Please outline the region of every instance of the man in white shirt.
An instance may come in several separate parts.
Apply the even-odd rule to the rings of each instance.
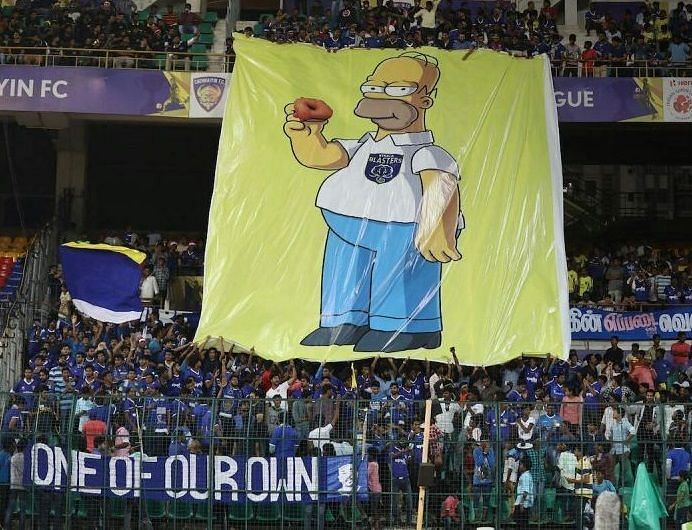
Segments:
[[[330,443],[330,435],[333,428],[333,424],[327,424],[327,425],[313,429],[308,435],[308,440],[312,443],[314,447],[318,448],[321,452],[325,444]]]
[[[442,398],[439,402],[440,409],[440,413],[436,415],[435,420],[438,428],[445,434],[452,434],[454,431],[453,419],[456,414],[461,413],[461,406],[456,402],[451,400],[451,393],[449,389],[444,389]]]
[[[143,276],[140,291],[140,299],[145,306],[149,306],[153,304],[154,299],[159,293],[159,288],[155,277],[152,275],[149,267],[145,267],[143,270]]]
[[[531,409],[530,405],[525,405],[522,409],[522,415],[517,420],[518,438],[524,442],[528,442],[532,439],[536,422],[535,418],[530,415]]]
[[[558,494],[565,507],[563,511],[572,515],[575,498],[574,499],[575,486],[574,482],[569,482],[576,477],[577,461],[577,457],[567,447],[564,443],[559,443],[557,447],[559,452],[558,463],[558,467],[560,471],[560,490]]]
[[[266,392],[265,396],[267,400],[270,400],[277,395],[281,397],[281,410],[288,411],[288,405],[287,401],[289,388],[297,378],[296,369],[292,359],[289,364],[291,371],[291,376],[287,380],[280,384],[281,377],[277,374],[274,374],[271,379],[271,388]]]
[[[420,18],[421,20],[420,24],[422,36],[426,43],[435,38],[436,20],[436,13],[440,0],[429,1],[431,0],[425,2],[425,8],[419,9],[414,15],[414,19]]]
[[[383,60],[360,87],[362,96],[354,111],[357,116],[371,120],[378,128],[357,139],[328,141],[322,133],[327,121],[303,121],[294,115],[294,104],[287,105],[284,132],[289,137],[294,155],[301,164],[310,168],[335,171],[321,185],[316,202],[329,228],[324,254],[320,327],[305,337],[301,343],[306,346],[353,345],[355,351],[390,352],[440,347],[442,324],[439,290],[443,263],[462,258],[457,249],[457,236],[464,223],[459,211],[458,168],[455,158],[437,145],[425,122],[426,111],[434,104],[435,87],[440,77],[437,59],[417,52],[406,52],[400,56]]]

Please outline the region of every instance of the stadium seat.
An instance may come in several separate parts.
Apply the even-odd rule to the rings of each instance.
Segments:
[[[283,520],[290,522],[299,522],[304,520],[304,506],[300,503],[287,503],[284,509]]]
[[[194,34],[187,33],[183,33],[180,35],[181,41],[187,41],[193,38],[194,36]]]
[[[146,509],[148,517],[153,520],[157,520],[164,519],[166,515],[166,503],[162,501],[146,500]]]
[[[193,518],[194,512],[194,506],[191,502],[175,501],[169,502],[167,513],[170,520],[189,520]]]
[[[27,238],[23,236],[17,236],[12,240],[11,245],[10,243],[11,248],[25,248],[28,244],[28,238]]]
[[[138,20],[141,21],[145,21],[148,19],[149,15],[149,10],[147,9],[143,10],[138,12]]]
[[[280,505],[276,503],[272,503],[268,504],[262,504],[258,506],[257,511],[255,515],[255,520],[259,522],[276,522],[280,521],[281,517]]]
[[[165,54],[158,54],[154,56],[154,67],[160,70],[165,68],[167,57]]]
[[[211,23],[206,22],[199,25],[199,32],[202,34],[212,34],[213,32],[213,27]]]
[[[71,497],[72,513],[81,519],[87,519],[87,509],[85,500],[81,497],[77,495],[74,495]]]
[[[542,512],[538,514],[538,526],[547,524],[554,520],[557,515],[555,508],[557,500],[557,490],[554,488],[546,488],[543,491],[543,501]]]
[[[253,512],[253,506],[249,503],[242,504],[233,503],[228,506],[228,520],[231,521],[244,522],[252,520],[254,515]]]
[[[201,502],[199,503],[195,503],[195,513],[194,518],[198,521],[206,521],[210,517],[209,506],[209,502]]]
[[[191,67],[193,70],[200,71],[206,70],[208,66],[208,59],[206,55],[193,56],[191,63]]]
[[[628,512],[631,505],[633,488],[631,487],[621,487],[618,492],[622,500],[623,505]]]
[[[108,512],[111,517],[119,519],[123,519],[125,514],[126,500],[121,498],[108,499]]]
[[[340,515],[344,522],[349,525],[361,523],[364,519],[364,516],[359,507],[357,503],[345,502],[340,504]]]
[[[13,14],[14,10],[14,6],[6,6],[2,8],[2,12],[3,16],[8,17],[9,17]]]
[[[37,493],[38,493],[36,489],[32,489],[27,492],[27,498],[26,515],[31,517],[32,516],[38,516],[39,514],[37,503]]]
[[[473,499],[471,495],[461,495],[461,503],[466,522],[470,523],[476,520],[475,508],[474,506]]]
[[[218,16],[216,12],[212,11],[207,11],[209,12],[205,12],[202,18],[204,22],[215,24],[218,20]]]
[[[336,518],[328,505],[325,512],[325,522],[328,523],[332,523],[336,522]]]
[[[214,42],[214,35],[212,34],[201,34],[198,40],[199,44],[205,44],[212,45]]]
[[[193,44],[189,51],[194,54],[197,53],[205,54],[207,53],[207,49],[206,45],[202,44]]]

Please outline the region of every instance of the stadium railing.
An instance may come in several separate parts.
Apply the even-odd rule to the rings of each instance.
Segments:
[[[57,233],[54,222],[50,222],[32,238],[24,258],[22,278],[15,297],[8,301],[0,303],[0,367],[0,388],[9,389],[20,376],[23,366],[23,353],[25,349],[25,331],[30,329],[34,318],[47,319],[50,309],[46,304],[49,294],[49,268],[55,262],[57,239]]]
[[[172,71],[180,70],[189,71],[232,72],[235,56],[231,54],[208,53],[204,51],[183,53],[179,52],[122,50],[69,48],[0,47],[0,64],[18,65],[25,64],[40,66],[54,66],[152,69]],[[660,61],[651,62],[639,61],[627,66],[607,66],[607,72],[602,72],[609,77],[692,77],[692,64],[670,64]],[[558,77],[564,76],[564,65],[554,63],[552,67],[553,76]],[[585,77],[580,67],[578,77]]]
[[[231,72],[235,56],[230,55],[202,52],[189,53],[157,51],[151,52],[127,50],[93,49],[71,48],[50,48],[0,47],[0,63],[11,65],[22,65],[45,66],[115,68],[150,69],[172,71],[186,71]]]
[[[535,499],[529,526],[539,529],[578,527],[579,512],[589,514],[584,500],[566,487],[555,464],[558,443],[590,453],[594,445],[583,432],[587,420],[600,426],[603,405],[584,409],[581,424],[563,428],[559,437],[545,420],[528,445],[517,448],[516,432],[505,432],[500,424],[482,427],[480,437],[491,461],[472,457],[481,445],[472,436],[474,423],[493,414],[497,418],[521,407],[518,403],[483,403],[474,403],[453,417],[445,415],[450,405],[432,402],[432,417],[438,420],[431,442],[431,474],[423,504],[417,504],[424,430],[415,428],[425,415],[425,401],[372,401],[353,399],[286,400],[240,399],[169,398],[131,393],[88,398],[71,393],[24,396],[28,405],[21,411],[24,426],[12,432],[6,428],[8,409],[19,396],[7,393],[0,395],[4,416],[2,442],[6,447],[22,439],[27,444],[25,470],[26,495],[24,509],[29,528],[111,528],[152,527],[183,528],[326,528],[395,528],[415,524],[420,505],[424,528],[511,528],[516,482],[506,480],[510,455],[534,461]],[[685,432],[683,447],[689,451],[690,441],[688,419],[692,404],[655,404],[654,418],[664,428],[652,438],[638,418],[637,405],[624,406],[639,433],[628,443],[629,457],[615,457],[610,466],[609,477],[622,501],[622,521],[630,509],[637,463],[644,462],[668,505],[676,483],[666,479],[666,459],[670,442],[667,431]],[[85,431],[104,456],[109,454],[120,424],[129,431],[130,457],[106,460],[96,455],[85,455]],[[282,406],[289,412],[287,422],[298,431],[297,439],[274,438],[275,451],[270,448],[270,428],[278,422]],[[379,466],[381,495],[366,491],[365,464],[370,454]],[[394,476],[390,464],[390,450],[412,455],[409,463]],[[442,515],[443,503],[451,496],[459,502],[448,521]],[[106,426],[84,424],[88,417],[102,417]],[[321,458],[307,438],[317,439],[324,449]],[[334,423],[319,434],[312,429]]]
[[[622,77],[626,78],[637,77],[690,77],[692,74],[692,64],[670,64],[664,61],[638,61],[632,64],[625,66],[610,66],[607,61],[600,61],[607,65],[607,69],[600,76],[593,73],[587,77]],[[565,76],[564,65],[553,63],[551,69],[554,77],[561,77]],[[579,77],[586,77],[581,67],[579,70]]]

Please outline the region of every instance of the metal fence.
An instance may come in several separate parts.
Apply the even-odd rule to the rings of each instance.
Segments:
[[[161,397],[157,390],[137,391],[133,385],[127,394],[100,395],[42,392],[21,397],[3,393],[3,446],[10,452],[25,445],[25,492],[14,493],[8,517],[25,520],[27,528],[241,528],[398,528],[414,525],[419,515],[425,528],[506,528],[512,526],[520,462],[530,462],[536,500],[528,515],[531,528],[590,528],[592,499],[568,481],[578,475],[575,467],[591,466],[595,492],[612,484],[623,502],[622,522],[630,508],[636,464],[644,461],[663,495],[674,495],[679,481],[671,473],[669,452],[690,450],[689,414],[692,404],[630,404],[621,411],[637,432],[629,441],[621,441],[611,426],[614,417],[601,405],[586,405],[560,421],[551,414],[562,404],[528,404],[431,402],[430,424],[425,421],[426,401],[334,399],[329,395],[316,399],[197,398],[184,395],[176,398]],[[521,414],[523,427],[535,416],[536,425],[530,435],[516,426]],[[417,503],[421,485],[426,485],[424,499]],[[423,453],[427,423],[429,449]],[[7,496],[2,495],[0,510],[6,510]]]
[[[49,292],[49,269],[55,262],[57,239],[55,225],[52,221],[39,231],[31,242],[25,255],[21,282],[15,296],[11,299],[0,302],[0,388],[6,389],[19,379],[24,361],[25,341],[25,331],[31,327],[34,318],[45,320],[51,310],[50,300],[54,298]]]
[[[38,48],[16,47],[0,47],[0,64],[17,65],[110,68],[150,69],[170,71],[193,71],[226,72],[232,71],[235,56],[216,53],[165,52],[161,51],[156,52],[94,48]]]
[[[193,53],[104,49],[98,48],[50,48],[0,47],[0,64],[49,66],[115,68],[153,69],[169,71],[183,70],[188,71],[231,72],[235,61],[235,55],[215,53]],[[569,66],[561,61],[553,62],[551,69],[553,76],[558,77],[568,76],[579,77],[688,77],[692,75],[692,63],[671,63],[665,60],[649,61],[633,61],[625,65],[621,63],[602,60],[598,66],[585,69],[581,63],[575,66]],[[506,52],[517,56],[515,51]]]

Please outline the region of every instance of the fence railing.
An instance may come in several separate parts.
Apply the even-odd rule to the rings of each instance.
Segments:
[[[53,308],[48,303],[53,297],[49,296],[49,268],[54,263],[56,254],[57,236],[54,224],[51,222],[35,235],[28,248],[24,260],[21,282],[14,298],[0,305],[0,314],[3,318],[0,322],[0,388],[5,389],[11,388],[21,375],[22,368],[25,364],[25,332],[31,327],[34,318],[46,319]]]
[[[172,71],[181,70],[188,71],[231,72],[235,56],[213,53],[199,53],[152,51],[118,50],[95,48],[38,48],[16,47],[0,47],[0,64],[45,66],[149,69]]]
[[[663,60],[655,61],[633,61],[625,65],[620,62],[614,62],[607,60],[599,61],[598,66],[591,66],[587,68],[581,63],[577,65],[569,65],[562,62],[553,62],[551,69],[554,77],[564,77],[569,76],[578,77],[689,77],[692,73],[692,63],[682,64]]]
[[[214,72],[231,72],[235,61],[235,55],[212,53],[192,53],[157,51],[118,50],[94,48],[50,48],[0,47],[0,64],[48,66],[116,68],[153,69],[172,71],[179,70],[194,70]],[[692,77],[692,64],[671,63],[667,61],[632,61],[626,65],[604,59],[595,66],[585,68],[583,64],[571,65],[561,62],[553,62],[552,71],[555,77],[567,76],[586,77]],[[521,52],[507,52],[516,55]],[[466,53],[469,50],[459,50]]]
[[[261,526],[317,528],[396,527],[413,523],[421,509],[425,528],[509,527],[516,496],[519,462],[530,462],[536,500],[529,517],[533,528],[577,527],[588,518],[594,497],[576,491],[568,479],[576,478],[576,468],[591,467],[594,491],[615,490],[623,501],[623,521],[630,508],[635,466],[643,461],[663,496],[674,494],[679,482],[670,452],[690,450],[690,403],[627,404],[613,410],[627,418],[622,423],[601,403],[566,404],[431,401],[431,423],[424,422],[426,402],[400,399],[368,400],[326,397],[254,399],[235,387],[219,399],[191,396],[185,389],[179,397],[162,397],[152,382],[146,389],[133,382],[112,385],[113,374],[123,373],[116,368],[103,381],[125,391],[107,395],[72,391],[70,377],[65,372],[66,393],[3,394],[2,446],[9,451],[25,448],[25,492],[18,508],[10,507],[10,515],[24,515],[34,528],[45,528],[51,519],[56,527],[113,528],[167,524],[169,528],[197,526],[245,528]],[[427,487],[424,504],[413,502],[422,480]],[[430,452],[422,453],[427,429]]]

